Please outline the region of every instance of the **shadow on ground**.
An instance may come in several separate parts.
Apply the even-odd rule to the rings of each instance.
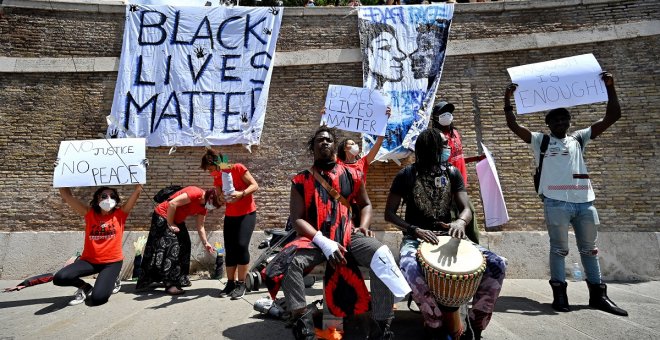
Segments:
[[[500,296],[497,301],[495,308],[495,312],[500,313],[518,314],[528,316],[554,315],[559,314],[552,307],[550,303],[539,303],[539,302],[525,297],[507,296]],[[584,305],[570,305],[571,311],[575,311],[583,309],[591,309],[591,307]]]

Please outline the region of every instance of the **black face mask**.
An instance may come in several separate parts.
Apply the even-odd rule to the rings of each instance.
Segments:
[[[334,160],[316,160],[315,159],[314,164],[315,167],[324,171],[328,171],[335,167],[336,163]]]

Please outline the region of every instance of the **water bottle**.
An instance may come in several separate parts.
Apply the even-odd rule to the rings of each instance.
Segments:
[[[225,251],[221,243],[215,241],[216,255],[215,267],[214,272],[212,278],[215,279],[220,279],[223,277],[224,273],[224,257]]]
[[[574,262],[572,268],[572,273],[573,281],[577,281],[576,282],[584,280],[583,279],[583,274],[580,265],[576,262]]]
[[[222,189],[225,196],[228,196],[235,192],[235,188],[233,182],[233,177],[232,179],[231,173],[222,171]]]
[[[141,254],[139,255],[135,255],[134,259],[132,276],[132,280],[137,280],[141,273],[141,268],[142,256]]]

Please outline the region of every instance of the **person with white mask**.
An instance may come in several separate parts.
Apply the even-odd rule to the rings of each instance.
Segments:
[[[445,101],[441,101],[432,108],[432,127],[440,130],[447,139],[451,150],[451,153],[449,159],[449,163],[458,169],[463,177],[465,186],[467,187],[467,174],[466,165],[464,157],[461,136],[457,129],[453,126],[453,113],[455,109],[454,105]]]
[[[383,142],[385,136],[378,136],[375,142],[367,154],[362,157],[360,155],[360,147],[354,140],[349,138],[342,140],[338,146],[337,153],[337,157],[340,162],[347,167],[361,171],[364,176],[365,186],[366,184],[367,173],[369,169],[369,165],[374,161]],[[360,209],[356,206],[356,202],[350,202],[353,207],[353,219],[355,224],[359,226],[360,216]],[[391,108],[387,106],[386,113],[388,120],[391,113]]]
[[[453,113],[455,109],[454,105],[445,101],[440,101],[432,108],[431,123],[431,127],[439,130],[447,140],[450,151],[448,162],[450,164],[459,170],[463,178],[464,186],[468,188],[468,178],[467,173],[466,160],[463,153],[462,138],[458,130],[454,127],[453,120]],[[472,219],[466,227],[466,233],[468,238],[475,243],[479,244],[479,234],[477,216],[473,204],[469,200],[469,207],[473,213]],[[452,210],[454,214],[458,213],[455,206]],[[473,160],[482,159],[479,157],[472,157]]]
[[[123,263],[122,238],[128,215],[135,205],[142,191],[142,185],[136,185],[134,191],[124,205],[120,205],[121,200],[116,189],[108,187],[102,187],[96,190],[89,205],[86,204],[73,196],[70,188],[59,188],[60,194],[63,199],[75,212],[84,217],[85,223],[85,235],[83,252],[78,260],[58,271],[54,276],[53,283],[58,286],[73,286],[78,288],[73,300],[69,301],[69,305],[78,305],[89,299],[91,305],[100,305],[107,302],[114,289]],[[98,274],[94,286],[80,279],[93,274]]]
[[[151,226],[143,254],[140,274],[135,288],[141,290],[149,287],[151,283],[164,283],[166,293],[170,295],[179,295],[184,293],[183,287],[191,286],[188,276],[190,267],[191,241],[185,221],[190,216],[196,216],[196,226],[200,240],[206,251],[214,255],[216,250],[208,241],[204,225],[207,213],[221,206],[215,187],[205,190],[195,186],[188,186],[177,191],[156,206],[152,215]]]
[[[378,136],[374,144],[367,154],[362,157],[360,155],[360,148],[353,138],[347,138],[339,143],[337,153],[337,157],[345,166],[359,170],[364,174],[366,181],[366,176],[370,164],[374,161],[383,142],[385,136]],[[387,106],[385,113],[387,115],[388,119],[391,114],[391,108]],[[322,114],[326,113],[324,108],[321,113]]]

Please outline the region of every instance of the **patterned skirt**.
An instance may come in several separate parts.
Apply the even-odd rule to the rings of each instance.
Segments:
[[[149,287],[150,284],[163,282],[166,286],[172,286],[183,287],[190,286],[190,282],[188,277],[190,265],[191,247],[191,240],[187,229],[184,223],[177,224],[180,230],[177,234],[173,232],[168,228],[167,220],[163,217],[153,212],[150,230],[143,254],[141,266],[141,272],[138,278],[136,289],[143,289]]]

